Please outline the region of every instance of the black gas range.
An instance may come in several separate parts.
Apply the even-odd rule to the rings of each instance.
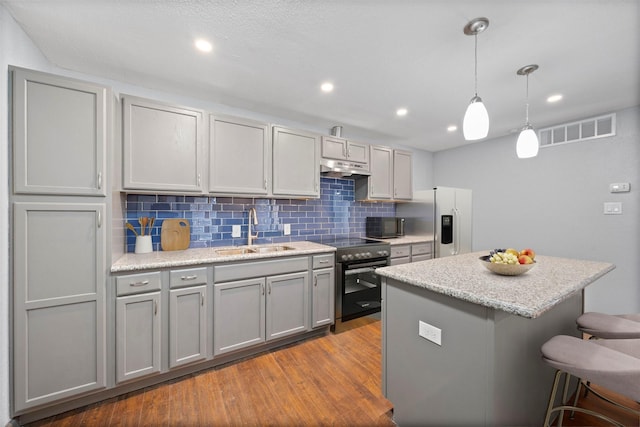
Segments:
[[[336,325],[349,320],[375,313],[381,311],[381,278],[374,272],[377,268],[389,265],[390,249],[389,243],[376,240],[361,238],[343,238],[325,244],[336,247],[336,302],[335,311]]]

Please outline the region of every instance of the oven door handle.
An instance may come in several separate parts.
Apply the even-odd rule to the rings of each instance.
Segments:
[[[359,273],[374,272],[378,268],[388,266],[385,264],[380,264],[379,262],[375,263],[358,264],[356,268],[350,268],[344,269],[345,276],[346,275],[355,274]]]

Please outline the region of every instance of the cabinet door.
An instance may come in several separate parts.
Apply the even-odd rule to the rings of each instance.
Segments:
[[[347,141],[336,137],[330,137],[322,136],[322,157],[326,158],[342,160],[346,160],[348,155],[347,152]]]
[[[105,345],[105,285],[107,267],[105,255],[106,233],[105,205],[72,203],[14,203],[13,267],[13,318],[14,410],[18,411],[75,395],[105,387],[106,352]]]
[[[186,288],[174,289],[170,291],[169,328],[169,349],[170,353],[169,362],[170,369],[206,358],[206,326],[207,312],[206,285]]]
[[[172,106],[149,100],[124,95],[123,100],[123,188],[128,189],[195,192],[202,192],[202,141],[203,115],[202,111]]]
[[[97,85],[22,69],[13,69],[13,120],[12,124],[13,146],[14,192],[18,194],[43,194],[105,196],[107,185],[105,177],[107,157],[106,152],[108,128],[108,105],[110,98],[108,89]]]
[[[318,135],[306,132],[291,130],[279,127],[273,127],[273,188],[272,192],[274,196],[313,197],[319,198],[320,193],[319,189],[320,169],[320,145]]]
[[[350,161],[363,163],[367,163],[369,159],[369,146],[370,145],[351,141],[348,141],[347,148],[347,154]]]
[[[394,199],[398,199],[411,200],[413,191],[412,188],[412,153],[398,150],[394,150],[393,180],[394,186]]]
[[[312,328],[333,324],[335,315],[335,283],[334,268],[325,268],[327,269],[313,270],[313,276],[312,299]]]
[[[215,284],[214,289],[214,355],[221,354],[255,345],[265,341],[265,278],[254,279],[229,282]]]
[[[159,372],[161,368],[161,347],[160,292],[153,292],[116,298],[116,379],[117,383]]]
[[[391,148],[378,146],[370,146],[370,169],[371,175],[369,179],[369,197],[372,199],[392,199],[393,158],[393,151]]]
[[[216,193],[250,194],[263,195],[268,194],[268,181],[270,161],[270,140],[268,124],[235,118],[228,118],[210,116],[209,151],[209,192]]]
[[[267,277],[266,282],[267,287],[266,330],[266,334],[267,340],[279,338],[307,331],[309,328],[308,311],[308,271],[303,272]]]

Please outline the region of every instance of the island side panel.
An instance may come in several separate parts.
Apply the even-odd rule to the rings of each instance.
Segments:
[[[384,304],[383,326],[384,342],[383,380],[385,396],[394,404],[394,421],[400,426],[419,425],[423,426],[472,425],[486,425],[486,408],[493,406],[491,393],[488,389],[490,370],[489,358],[493,344],[493,327],[488,308],[458,300],[417,287],[387,278],[383,286]],[[438,345],[419,336],[419,320],[442,329],[442,345]]]
[[[494,373],[492,381],[493,394],[495,398],[494,407],[489,409],[494,413],[488,418],[493,420],[491,426],[540,426],[543,422],[555,370],[542,361],[540,347],[553,336],[562,334],[580,337],[575,321],[583,310],[583,292],[580,292],[568,299],[559,303],[551,309],[535,319],[531,319],[494,310],[494,328],[495,346],[493,350],[493,367]]]

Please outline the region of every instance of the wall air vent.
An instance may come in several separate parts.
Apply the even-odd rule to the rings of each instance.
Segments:
[[[541,129],[538,131],[540,146],[543,147],[567,143],[577,142],[616,135],[616,114],[610,114],[559,125]]]

